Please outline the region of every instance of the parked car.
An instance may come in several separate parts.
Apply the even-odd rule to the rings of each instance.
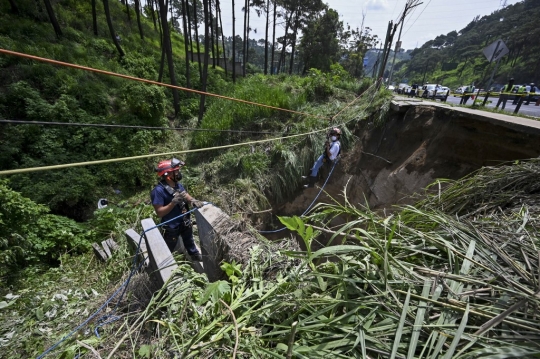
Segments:
[[[408,84],[404,83],[400,83],[397,88],[396,91],[398,94],[402,94],[404,93],[404,89],[409,86]]]
[[[424,98],[430,98],[439,99],[441,100],[446,98],[449,93],[449,88],[447,87],[434,84],[427,84],[422,87],[423,92],[419,95]]]
[[[454,92],[454,97],[456,97],[463,94],[464,93],[466,88],[468,87],[466,86],[461,86],[457,88]]]

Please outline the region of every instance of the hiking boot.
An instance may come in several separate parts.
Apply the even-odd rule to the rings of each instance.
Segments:
[[[201,262],[202,260],[202,255],[199,253],[194,253],[196,254],[192,254],[191,257],[194,261]]]
[[[306,188],[310,188],[314,187],[315,184],[317,180],[317,177],[309,176],[308,179],[308,184],[307,184],[302,187]]]

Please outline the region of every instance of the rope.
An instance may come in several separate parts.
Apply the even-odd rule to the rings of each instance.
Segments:
[[[97,320],[99,324],[95,327],[94,332],[97,337],[100,338],[98,331],[99,328],[107,324],[109,324],[121,318],[122,317],[114,315],[125,293],[134,273],[138,271],[144,263],[144,260],[137,265],[138,255],[139,255],[141,242],[143,237],[146,238],[146,232],[162,226],[174,220],[181,218],[198,209],[197,207],[189,211],[167,221],[161,223],[142,232],[137,247],[133,260],[133,264],[128,277],[116,291],[106,300],[104,304],[100,307],[82,323],[37,357],[37,359],[41,359],[58,347],[62,343],[82,328],[84,327],[104,309],[115,297],[122,289],[124,289],[117,302],[110,314],[104,315]],[[210,204],[209,201],[203,205]]]
[[[228,145],[211,147],[199,149],[194,149],[179,151],[175,151],[162,153],[127,157],[103,160],[91,161],[67,164],[38,167],[0,171],[0,175],[6,175],[24,173],[42,171],[60,169],[66,168],[100,164],[120,162],[131,160],[142,159],[157,157],[165,157],[177,154],[200,152],[222,149],[260,143],[270,142],[278,140],[283,140],[313,134],[320,132],[326,131],[326,129],[321,129],[300,134],[268,139],[252,141]]]
[[[251,105],[254,105],[267,108],[290,113],[306,116],[320,118],[325,118],[321,116],[301,112],[277,107],[253,102],[249,101],[225,96],[202,91],[187,88],[175,85],[168,84],[151,80],[143,79],[132,76],[126,75],[79,65],[69,63],[45,58],[8,50],[4,49],[0,49],[0,53],[16,56],[43,62],[64,66],[96,73],[108,75],[155,85],[176,89],[201,95],[205,95]]]
[[[320,189],[317,195],[311,203],[307,208],[300,216],[301,217],[305,216],[312,207],[319,197],[327,184],[333,172],[335,167],[339,160],[337,159],[334,163],[323,185]],[[270,231],[257,231],[262,234],[267,234],[280,232],[288,228],[284,227],[279,229]]]
[[[239,133],[264,134],[278,134],[282,132],[257,131],[235,130],[202,129],[198,128],[174,127],[161,127],[145,126],[123,125],[100,124],[82,123],[60,122],[31,121],[21,120],[8,120],[0,119],[0,123],[13,124],[47,125],[70,126],[90,127],[105,128],[122,128],[135,129],[158,130],[170,130],[200,132],[216,132]]]

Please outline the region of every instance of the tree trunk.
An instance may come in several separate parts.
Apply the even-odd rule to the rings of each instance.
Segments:
[[[203,5],[205,29],[204,46],[205,46],[204,59],[203,74],[202,72],[201,91],[206,93],[207,85],[207,78],[209,61],[210,43],[210,38],[209,23],[211,20],[209,13],[209,0],[203,0]],[[198,123],[200,124],[203,118],[205,106],[205,100],[206,96],[203,94],[201,94],[200,101]]]
[[[225,46],[225,40],[223,32],[222,16],[220,7],[220,3],[219,0],[216,0],[216,3],[220,26],[222,41],[223,48],[224,64],[226,77],[228,77],[227,60],[227,56]]]
[[[122,55],[122,58],[125,54],[121,47],[118,39],[113,27],[112,20],[110,14],[110,12],[108,0],[103,0],[104,9],[107,21],[107,22],[111,37],[121,57]]]
[[[274,65],[275,45],[276,23],[277,11],[276,13],[277,7],[277,2],[278,1],[274,0],[273,17],[273,34],[272,47],[271,62],[270,67],[271,65],[271,69],[270,73],[273,74],[274,74]]]
[[[249,63],[249,46],[250,26],[250,5],[249,0],[247,0],[248,4],[247,21],[246,45],[245,58],[245,64],[244,69],[246,68],[248,63]],[[244,77],[246,76],[245,69],[244,71]]]
[[[170,38],[170,33],[168,25],[167,12],[167,7],[164,3],[163,0],[159,0],[160,10],[160,14],[162,26],[163,34],[163,46],[165,50],[167,58],[170,79],[173,86],[177,86],[174,68],[172,49]],[[174,104],[175,118],[178,114],[179,110],[179,96],[177,88],[172,88]]]
[[[129,6],[129,1],[127,0],[125,0],[126,11],[128,19],[128,22],[131,23],[130,11]]]
[[[154,6],[154,0],[150,0],[150,6],[151,14],[154,25],[155,30],[157,31],[157,26],[155,13]]]
[[[232,18],[233,16],[232,23],[232,34],[233,38],[232,45],[232,69],[233,83],[235,83],[236,77],[236,49],[235,44],[236,46],[235,31],[235,12],[234,7],[235,9],[235,4],[234,0],[232,0]]]
[[[245,0],[244,5],[244,19],[243,40],[243,61],[242,68],[244,78],[246,75],[246,71],[247,53],[248,31],[247,26],[248,28],[248,20],[249,4],[249,0]]]
[[[95,36],[98,36],[97,21],[96,2],[96,0],[92,0],[92,9],[93,27],[93,32]]]
[[[45,6],[51,23],[54,29],[55,33],[57,37],[58,38],[62,37],[62,32],[53,10],[50,0],[44,0]]]
[[[290,63],[289,68],[289,73],[291,76],[293,71],[294,57],[296,41],[296,36],[298,28],[298,24],[299,10],[297,10],[294,23],[293,37],[292,42],[292,47]]]
[[[160,4],[156,3],[156,9],[158,13],[157,21],[158,23],[161,52],[160,65],[158,76],[158,82],[161,82],[163,77],[164,66],[165,56],[165,49],[163,45],[163,34],[161,22],[161,18],[159,5]]]
[[[215,58],[216,60],[214,49],[214,22],[212,10],[212,5],[211,0],[209,0],[209,5],[208,3],[209,10],[210,30],[210,37],[211,45],[210,43],[211,48],[212,60],[212,66],[215,70],[216,66]]]
[[[267,75],[268,61],[268,37],[269,17],[269,8],[270,0],[267,0],[266,7],[266,17],[265,36],[265,46],[264,65],[264,74]]]
[[[182,6],[182,12],[183,26],[184,34],[185,52],[186,56],[185,57],[186,75],[187,87],[191,89],[190,82],[190,64],[188,54],[189,47],[188,44],[188,36],[187,34],[188,30],[188,25],[186,22],[186,14],[187,10],[186,1],[188,0],[181,0]]]
[[[197,0],[193,0],[194,18],[195,28],[196,46],[198,54],[197,56],[198,60],[199,74],[200,79],[202,76],[202,67],[200,53],[200,44],[198,32],[198,27],[197,8],[196,6]]]
[[[18,6],[17,8],[16,4],[14,0],[9,0],[9,2],[11,6],[11,11],[13,14],[17,14],[19,13]]]
[[[290,24],[292,17],[293,13],[292,11],[289,17],[286,22],[285,32],[284,34],[283,47],[280,56],[277,69],[277,73],[280,73],[282,61],[284,66],[285,66],[285,54],[287,43],[287,38],[288,30],[290,26]]]
[[[140,0],[135,0],[135,8],[137,21],[140,35],[141,40],[144,40],[143,31],[140,19]]]
[[[193,40],[192,39],[191,28],[192,24],[190,11],[189,6],[189,0],[183,0],[186,1],[186,13],[188,21],[189,42],[190,46],[191,56],[191,62],[195,62],[194,61]]]

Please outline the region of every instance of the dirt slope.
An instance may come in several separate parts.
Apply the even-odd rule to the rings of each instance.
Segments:
[[[347,195],[351,203],[355,204],[368,202],[371,208],[388,208],[395,204],[404,204],[414,202],[409,196],[414,193],[423,193],[423,188],[438,178],[458,179],[483,166],[495,165],[501,162],[538,157],[540,153],[540,123],[532,120],[516,119],[512,117],[467,109],[463,111],[455,108],[427,105],[411,106],[405,113],[392,113],[390,118],[383,127],[374,127],[372,123],[366,121],[359,124],[354,132],[359,138],[354,148],[346,149],[342,152],[342,159],[335,169],[325,189],[333,198],[343,201],[343,190],[347,185]],[[295,198],[276,209],[275,213],[282,215],[298,215],[306,209],[318,192],[318,187],[313,189],[299,190]],[[326,167],[317,186],[321,186],[330,170]],[[329,201],[328,197],[323,194],[318,201]]]

